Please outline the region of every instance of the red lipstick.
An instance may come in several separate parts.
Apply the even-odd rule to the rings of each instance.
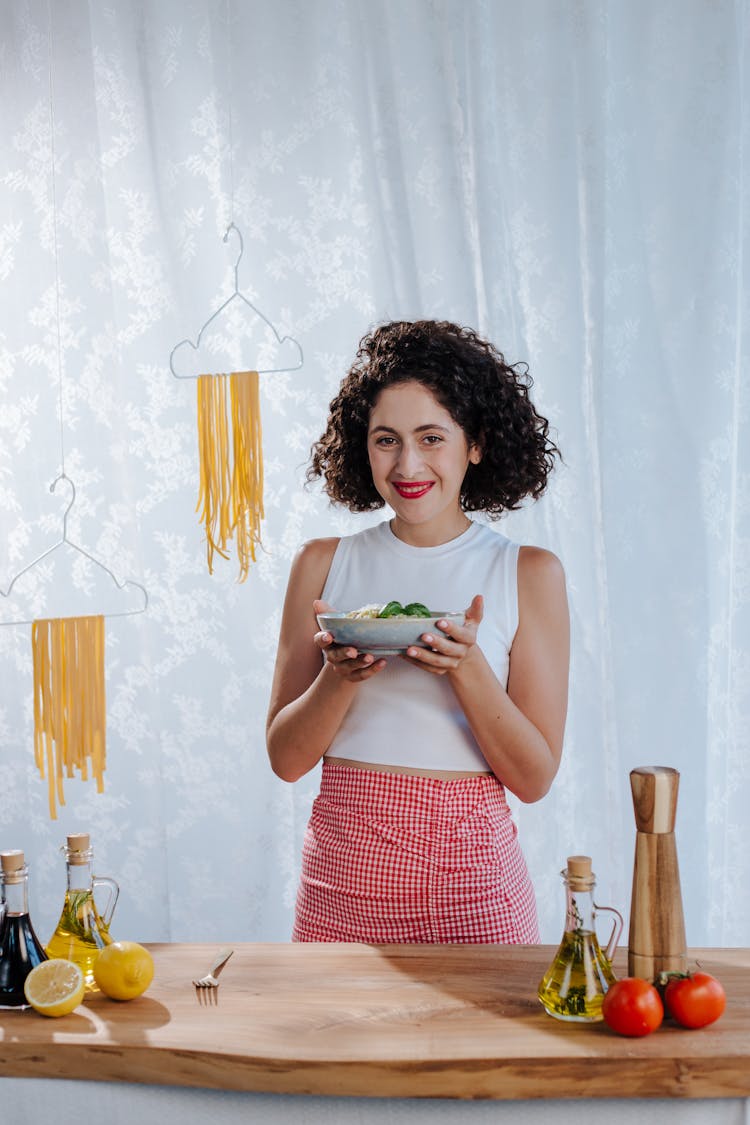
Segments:
[[[403,499],[415,499],[423,496],[433,487],[434,481],[413,481],[409,482],[403,481],[393,481],[392,486]]]

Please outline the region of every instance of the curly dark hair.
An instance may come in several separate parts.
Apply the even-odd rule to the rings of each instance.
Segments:
[[[385,504],[374,486],[366,447],[370,412],[380,392],[386,387],[414,380],[429,389],[462,429],[470,446],[476,443],[483,452],[479,464],[469,464],[460,495],[463,510],[485,512],[491,519],[518,508],[525,497],[539,498],[560,451],[548,436],[549,422],[537,413],[528,395],[532,382],[526,364],[508,365],[500,351],[472,330],[449,322],[424,320],[412,322],[396,321],[381,325],[362,338],[355,360],[331,405],[326,431],[312,447],[307,479],[324,478],[324,490],[331,500],[356,512],[374,511]]]

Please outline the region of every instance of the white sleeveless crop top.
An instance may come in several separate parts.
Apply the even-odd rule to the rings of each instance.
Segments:
[[[321,597],[337,611],[346,612],[367,604],[399,600],[403,605],[416,600],[439,612],[466,610],[475,594],[484,595],[484,616],[478,631],[478,643],[502,686],[507,686],[510,648],[518,625],[517,565],[519,546],[485,525],[474,523],[459,537],[440,546],[422,548],[409,545],[395,537],[387,521],[339,540]],[[371,763],[423,769],[460,771],[489,770],[447,677],[426,672],[393,655],[383,670],[360,685],[354,700],[326,755]]]

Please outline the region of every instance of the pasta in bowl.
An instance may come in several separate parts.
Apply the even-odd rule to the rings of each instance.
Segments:
[[[465,616],[464,612],[448,611],[443,612],[431,611],[420,603],[412,603],[402,606],[397,601],[384,604],[373,603],[347,612],[331,612],[319,614],[317,618],[321,629],[330,633],[335,643],[355,647],[360,652],[368,652],[378,656],[399,655],[412,646],[427,647],[420,637],[427,632],[440,633],[437,624],[438,620],[451,620],[464,624]]]

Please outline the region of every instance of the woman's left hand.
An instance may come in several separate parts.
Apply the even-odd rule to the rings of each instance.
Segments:
[[[410,647],[402,657],[410,662],[438,676],[455,671],[469,655],[476,644],[477,631],[483,616],[483,599],[481,595],[475,595],[465,614],[465,623],[461,625],[448,619],[437,621],[439,631],[422,634],[421,640],[429,647],[424,648],[415,646]]]

